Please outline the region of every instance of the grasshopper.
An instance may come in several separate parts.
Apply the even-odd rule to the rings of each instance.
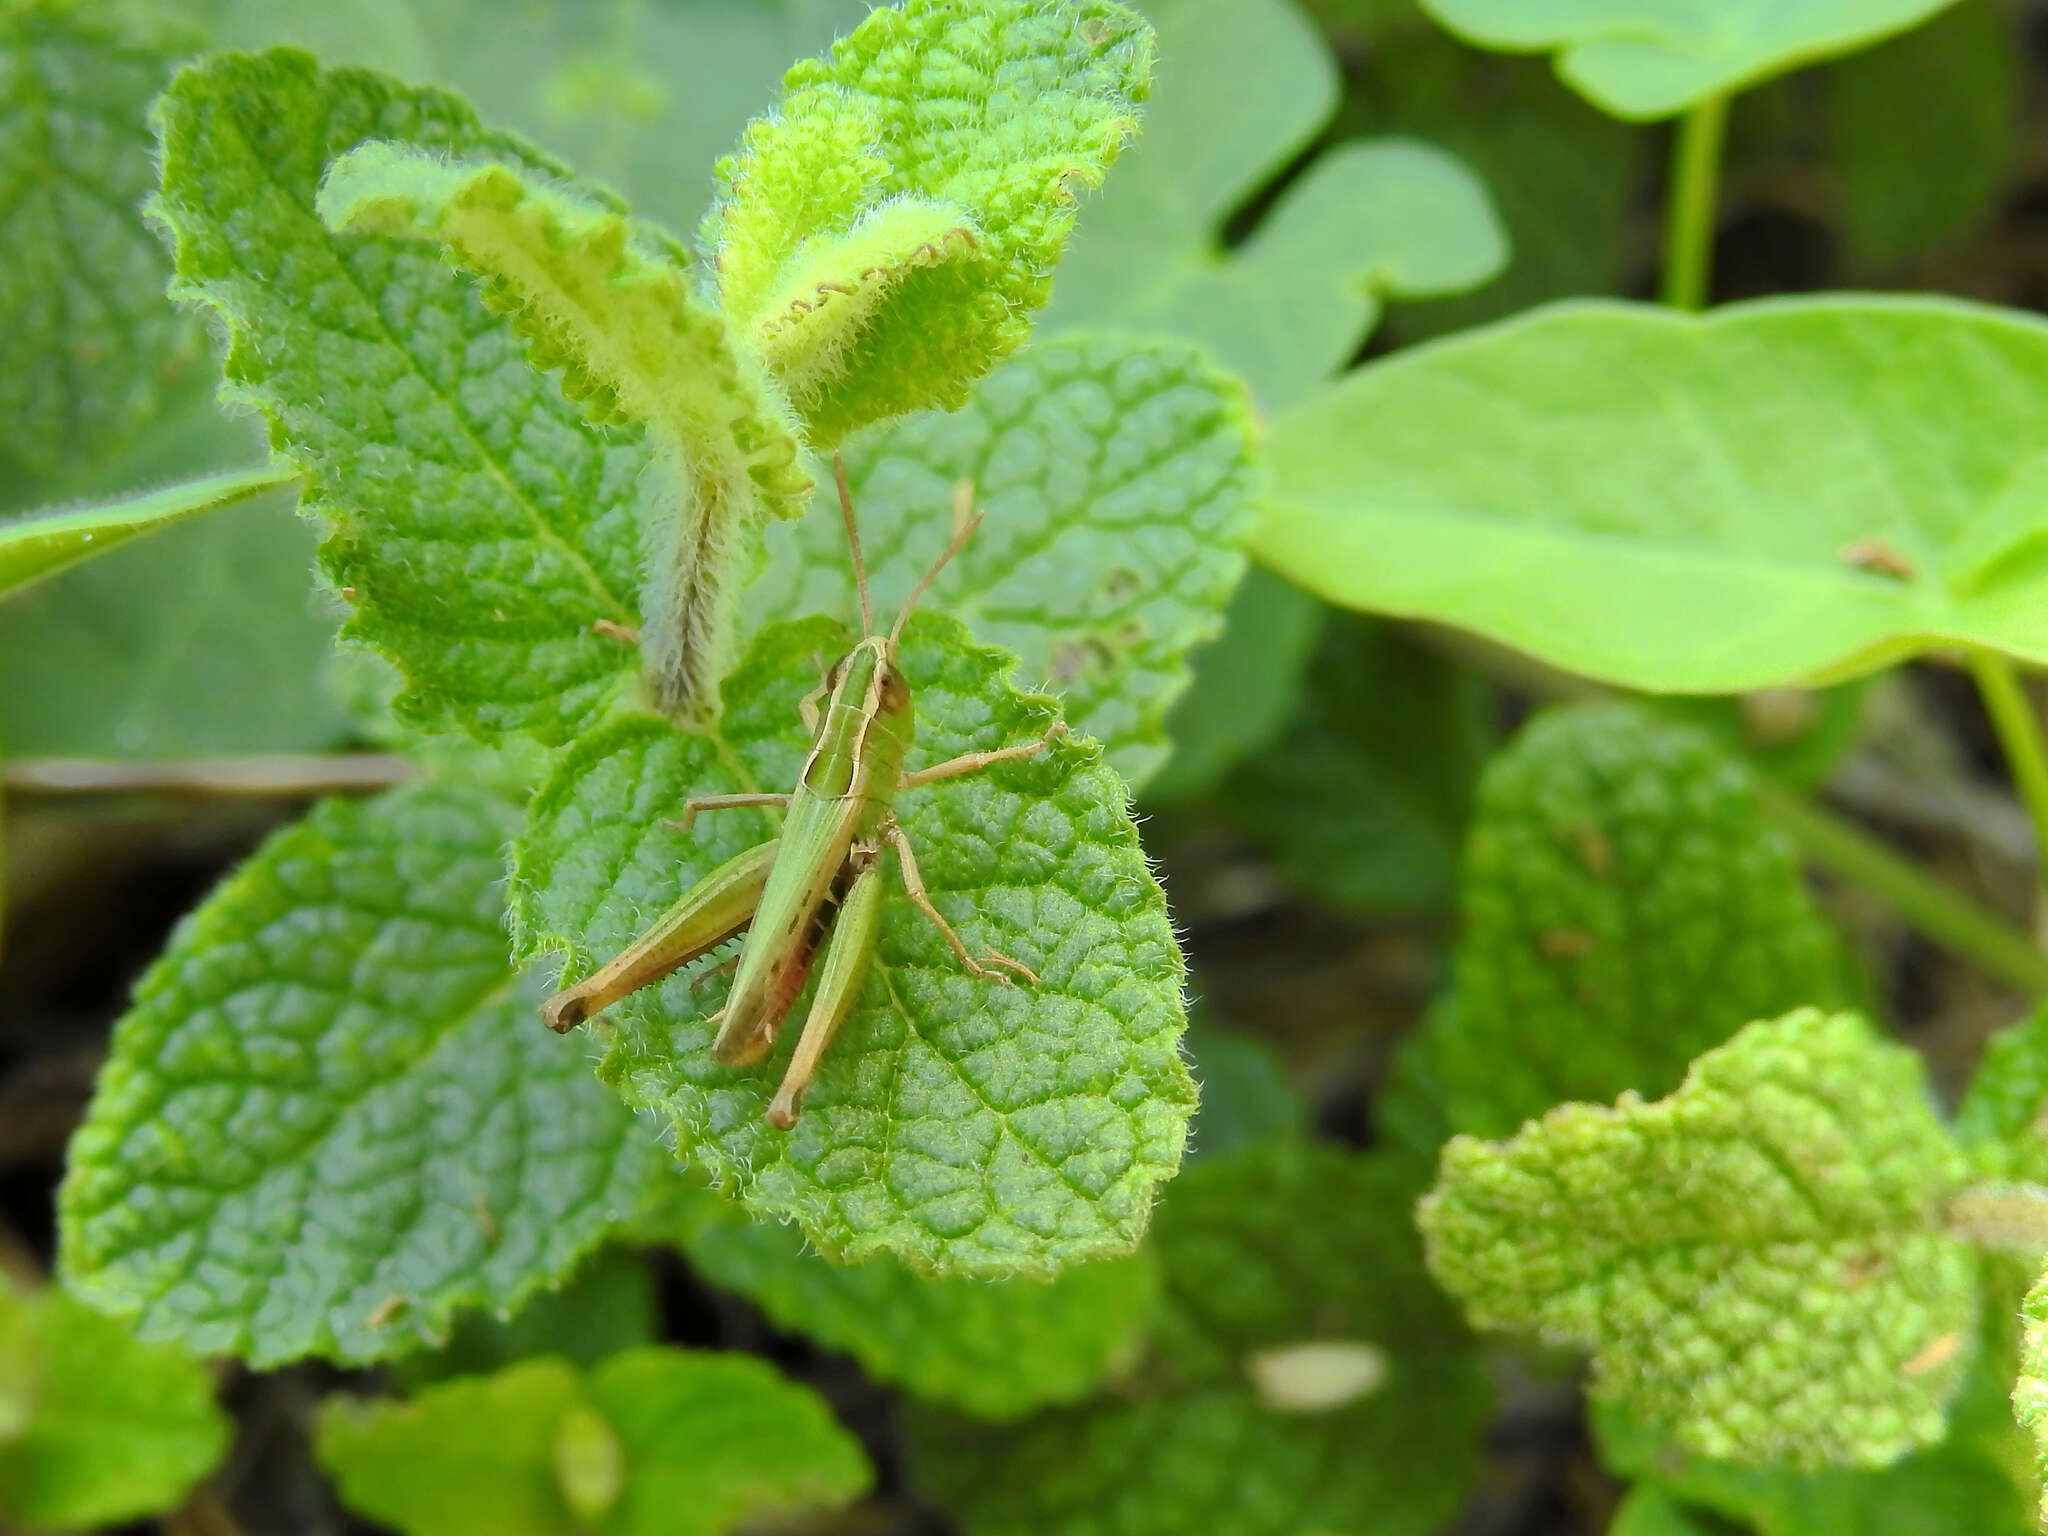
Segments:
[[[857,586],[865,638],[832,666],[798,710],[813,743],[793,791],[692,797],[672,827],[685,834],[698,813],[741,806],[780,808],[786,813],[780,834],[713,869],[618,957],[541,1005],[548,1027],[564,1033],[623,997],[668,975],[746,930],[727,1004],[717,1015],[713,1057],[723,1065],[748,1066],[768,1055],[787,1015],[820,958],[819,981],[796,1049],[765,1118],[785,1131],[800,1117],[803,1096],[830,1041],[859,994],[875,946],[883,893],[882,849],[895,849],[907,896],[944,937],[963,967],[977,978],[1039,980],[1023,963],[993,951],[977,959],[929,899],[911,845],[892,811],[895,793],[1036,754],[1066,731],[1058,722],[1032,742],[964,755],[915,771],[904,768],[916,727],[910,687],[896,664],[899,635],[916,602],[978,527],[981,514],[968,515],[972,488],[963,482],[956,503],[956,537],[914,588],[886,636],[876,630],[853,508],[843,464],[835,458],[835,477]]]

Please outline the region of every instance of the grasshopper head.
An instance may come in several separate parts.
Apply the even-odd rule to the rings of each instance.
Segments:
[[[896,661],[895,636],[868,635],[832,667],[826,681],[832,706],[848,708],[864,720],[879,722],[893,734],[908,737],[913,716],[912,692]]]

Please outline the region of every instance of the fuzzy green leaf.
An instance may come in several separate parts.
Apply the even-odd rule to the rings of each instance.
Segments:
[[[269,1365],[308,1354],[355,1362],[398,1354],[443,1334],[458,1306],[509,1307],[568,1268],[637,1202],[656,1155],[647,1138],[532,1015],[538,992],[513,977],[502,932],[502,850],[517,821],[507,802],[453,785],[419,784],[365,803],[330,801],[273,838],[190,917],[138,988],[71,1154],[59,1206],[67,1283],[98,1307],[138,1317],[142,1334]]]
[[[157,413],[180,379],[204,364],[201,327],[161,303],[168,262],[141,218],[139,205],[153,182],[147,127],[147,105],[165,85],[177,57],[200,46],[200,35],[181,22],[114,0],[14,0],[0,8],[0,248],[8,254],[0,266],[0,455],[38,474],[54,473],[105,453]]]
[[[930,565],[950,522],[955,482],[970,479],[988,521],[945,570],[925,602],[964,621],[978,637],[1017,652],[1024,676],[1051,680],[1073,727],[1103,741],[1111,762],[1131,783],[1141,783],[1165,756],[1164,723],[1171,702],[1188,684],[1188,651],[1217,632],[1224,604],[1246,565],[1239,548],[1251,519],[1253,429],[1241,387],[1182,342],[1072,336],[1036,347],[995,372],[959,412],[922,415],[887,433],[863,436],[846,458],[877,614],[892,612]],[[747,597],[754,622],[857,611],[843,521],[835,500],[821,496],[801,523],[769,533],[770,567]]]
[[[1465,627],[1578,673],[1658,691],[1719,692],[1846,679],[1936,645],[1969,642],[2048,662],[2048,566],[2037,507],[2048,464],[2037,445],[2048,414],[2048,324],[2033,317],[1940,300],[1831,297],[1724,307],[1704,317],[1621,303],[1568,304],[1368,366],[1275,422],[1269,450],[1275,479],[1253,547],[1260,560],[1336,603]]]
[[[1030,1280],[925,1279],[885,1255],[854,1266],[837,1266],[808,1250],[795,1228],[753,1220],[742,1208],[710,1191],[684,1188],[657,1222],[705,1281],[753,1300],[776,1326],[852,1356],[874,1378],[985,1420],[1008,1420],[1045,1406],[1081,1400],[1105,1377],[1133,1363],[1156,1304],[1159,1278],[1149,1250],[1121,1259],[1074,1266],[1049,1283]]]
[[[486,305],[509,316],[539,369],[563,368],[561,388],[597,423],[643,426],[654,448],[671,505],[652,516],[647,533],[649,576],[642,590],[646,665],[663,706],[684,717],[707,708],[727,664],[738,601],[764,522],[798,515],[812,486],[786,402],[732,343],[722,316],[691,293],[687,251],[609,207],[495,164],[451,164],[425,151],[374,141],[343,155],[329,167],[315,203],[321,218],[336,232],[441,243],[457,264],[481,277]]]
[[[1073,189],[1099,183],[1134,125],[1151,69],[1152,31],[1135,13],[1107,0],[988,0],[968,10],[935,0],[907,0],[902,6],[876,9],[825,58],[801,61],[789,71],[779,110],[750,124],[738,153],[719,164],[724,190],[705,222],[703,247],[714,253],[724,311],[772,362],[819,448],[830,446],[858,426],[929,406],[958,407],[977,378],[1024,340],[1074,220]]]
[[[1425,9],[1449,29],[1475,45],[1507,51],[1555,51],[1559,75],[1596,105],[1622,118],[1651,119],[1670,116],[1708,97],[1737,90],[1817,59],[1848,51],[1918,24],[1954,0],[1721,0],[1708,7],[1681,0],[1422,0]]]
[[[1793,848],[1765,819],[1746,766],[1699,732],[1619,703],[1560,709],[1535,719],[1487,768],[1462,873],[1463,938],[1456,961],[1456,1006],[1425,1026],[1445,1035],[1433,1056],[1451,1130],[1502,1137],[1559,1101],[1609,1101],[1628,1089],[1656,1097],[1676,1088],[1691,1061],[1747,1023],[1804,1005],[1846,1002],[1841,946],[1808,895]]]
[[[1370,911],[1445,910],[1452,904],[1460,844],[1472,809],[1474,787],[1494,737],[1495,692],[1485,680],[1384,624],[1344,614],[1328,622],[1294,717],[1276,743],[1240,766],[1219,798],[1229,814],[1269,851],[1287,877],[1328,900]]]
[[[1965,1161],[1929,1108],[1918,1058],[1879,1039],[1859,1016],[1804,1010],[1746,1029],[1702,1058],[1672,1096],[1649,1104],[1627,1092],[1612,1109],[1567,1103],[1500,1144],[1459,1136],[1445,1147],[1437,1188],[1418,1211],[1435,1273],[1483,1326],[1519,1329],[1596,1352],[1596,1391],[1625,1398],[1680,1445],[1708,1456],[1810,1468],[1836,1464],[1880,1466],[1944,1434],[1944,1407],[1968,1366],[1978,1304],[1976,1262],[1962,1244],[1937,1229],[1940,1205],[1965,1177]]]
[[[1083,236],[1062,266],[1048,325],[1127,326],[1194,337],[1245,377],[1267,407],[1289,404],[1353,355],[1389,299],[1455,291],[1483,282],[1506,262],[1506,243],[1484,187],[1458,162],[1428,145],[1400,140],[1349,143],[1316,158],[1241,244],[1226,250],[1222,226],[1325,132],[1339,99],[1336,63],[1306,20],[1285,0],[1169,0],[1146,8],[1160,33],[1160,61],[1143,133],[1099,203],[1083,213]]]
[[[912,1419],[912,1471],[972,1536],[1059,1532],[1083,1536],[1164,1536],[1198,1530],[1240,1536],[1290,1536],[1309,1531],[1370,1531],[1376,1536],[1425,1536],[1457,1510],[1473,1472],[1487,1395],[1476,1356],[1420,1266],[1406,1198],[1378,1163],[1323,1147],[1289,1143],[1200,1160],[1163,1200],[1153,1239],[1168,1292],[1150,1363],[1094,1405],[1042,1415],[1020,1426],[990,1427],[925,1411]],[[1309,1387],[1316,1366],[1354,1363],[1361,1367],[1320,1402],[1282,1400]]]
[[[784,1379],[766,1362],[740,1355],[649,1348],[620,1353],[582,1375],[564,1360],[545,1358],[426,1389],[408,1402],[331,1399],[321,1418],[317,1453],[349,1506],[410,1536],[719,1536],[743,1524],[843,1506],[865,1490],[873,1475],[859,1447],[814,1393]]]
[[[773,1130],[762,1116],[800,1031],[786,1028],[775,1053],[754,1068],[717,1067],[708,1050],[727,981],[695,967],[608,1010],[601,1074],[635,1107],[654,1110],[675,1128],[678,1155],[739,1196],[760,1216],[795,1220],[828,1257],[855,1259],[886,1251],[935,1274],[1049,1273],[1071,1262],[1127,1251],[1141,1235],[1156,1187],[1177,1169],[1196,1095],[1179,1053],[1183,961],[1116,777],[1093,744],[1069,736],[1035,758],[904,794],[895,804],[933,898],[972,951],[1002,950],[1042,977],[1037,988],[971,977],[890,876],[876,961],[790,1132]],[[516,854],[512,900],[516,944],[525,956],[566,950],[572,981],[618,951],[714,864],[773,834],[765,814],[732,810],[705,817],[686,838],[663,825],[690,795],[791,786],[809,746],[796,706],[818,681],[814,654],[838,655],[850,642],[838,624],[818,620],[764,630],[727,683],[721,740],[679,734],[648,717],[626,718],[577,742],[535,798]],[[957,622],[927,613],[906,631],[901,664],[923,718],[912,766],[1039,735],[1056,714],[1053,700],[1013,689],[1004,653],[974,645]]]
[[[1647,1479],[1637,1485],[1699,1515],[1697,1524],[1682,1528],[1709,1536],[1731,1520],[1759,1536],[1927,1536],[1937,1532],[1969,1532],[1973,1536],[2034,1536],[2032,1498],[2016,1484],[2015,1473],[2025,1460],[2011,1455],[2019,1433],[2013,1424],[2005,1385],[1980,1360],[1956,1398],[1947,1439],[1878,1470],[1837,1468],[1805,1473],[1713,1461],[1684,1453],[1627,1414],[1625,1404],[1596,1404],[1593,1416],[1604,1464],[1618,1473]]]
[[[2028,1293],[2021,1312],[2022,1330],[2019,1369],[2011,1397],[2016,1422],[2033,1433],[2038,1451],[2035,1471],[2044,1488],[2040,1510],[2043,1525],[2048,1525],[2048,1274],[2044,1274]]]
[[[230,1424],[214,1403],[210,1379],[198,1364],[164,1348],[137,1343],[121,1325],[57,1291],[22,1297],[0,1280],[0,1521],[67,1530],[113,1525],[170,1508],[217,1463],[228,1447]]]
[[[264,469],[228,472],[101,506],[37,514],[0,522],[0,597],[145,535],[201,514],[220,510],[293,483],[297,477],[288,470]]]
[[[2048,1009],[2039,1009],[2023,1021],[1994,1035],[1985,1046],[1984,1054],[1956,1116],[1955,1131],[1981,1175],[1991,1179],[2048,1183]]]
[[[559,741],[615,695],[635,665],[630,650],[590,627],[597,620],[634,625],[640,504],[662,499],[645,441],[590,424],[554,381],[532,370],[517,336],[436,252],[411,244],[332,236],[314,211],[318,182],[329,161],[371,137],[499,163],[531,176],[566,173],[515,138],[483,129],[460,99],[347,69],[322,74],[307,55],[281,50],[254,57],[221,56],[181,73],[157,109],[164,160],[159,212],[177,239],[175,296],[218,314],[229,334],[224,395],[260,408],[282,453],[308,475],[307,505],[333,526],[321,558],[335,584],[356,596],[348,633],[381,649],[407,678],[400,712],[428,729],[521,730]]]

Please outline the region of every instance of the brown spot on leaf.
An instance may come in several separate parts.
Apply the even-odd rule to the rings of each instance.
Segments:
[[[1837,551],[1837,559],[1851,568],[1908,582],[1917,576],[1917,565],[1883,536],[1870,536],[1849,541]]]

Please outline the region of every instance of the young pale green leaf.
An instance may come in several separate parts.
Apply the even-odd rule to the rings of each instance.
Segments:
[[[176,297],[216,313],[229,334],[224,395],[261,409],[283,454],[308,476],[307,504],[332,524],[322,563],[355,608],[347,633],[382,650],[407,678],[398,708],[416,725],[494,734],[517,729],[558,741],[613,698],[637,663],[632,651],[591,625],[636,623],[638,527],[664,494],[644,440],[600,429],[528,362],[518,336],[436,252],[416,245],[331,235],[314,210],[316,192],[327,163],[371,137],[498,163],[533,177],[566,173],[515,138],[483,129],[459,98],[348,69],[323,74],[305,54],[280,50],[254,57],[222,55],[181,73],[157,109],[164,161],[158,212],[177,240]]]
[[[227,472],[100,506],[30,515],[0,522],[0,596],[4,596],[134,539],[208,512],[222,510],[268,492],[290,486],[298,477],[289,469],[271,468]]]
[[[1371,911],[1443,910],[1452,903],[1458,855],[1478,775],[1493,740],[1494,689],[1480,677],[1376,621],[1345,614],[1328,623],[1295,716],[1276,744],[1239,766],[1220,798],[1230,814],[1270,851],[1286,876],[1328,900]]]
[[[867,1489],[873,1474],[858,1445],[812,1391],[784,1379],[766,1362],[746,1356],[649,1347],[614,1355],[585,1374],[555,1357],[522,1362],[489,1377],[461,1379],[425,1389],[408,1402],[329,1399],[320,1422],[316,1453],[350,1507],[409,1536],[721,1536],[745,1523],[772,1522],[845,1505]]]
[[[1025,676],[1050,682],[1074,728],[1102,740],[1113,767],[1140,784],[1166,755],[1164,721],[1173,700],[1188,684],[1188,651],[1217,632],[1220,614],[1246,563],[1239,549],[1252,515],[1254,433],[1242,387],[1183,342],[1088,336],[1039,345],[998,370],[957,413],[921,415],[886,433],[865,435],[846,457],[877,614],[891,612],[925,573],[949,529],[956,482],[970,480],[988,521],[942,573],[926,602],[963,620],[978,637],[1016,652]],[[857,610],[844,524],[835,500],[821,496],[801,523],[769,532],[770,569],[748,594],[754,623]]]
[[[366,802],[329,801],[270,841],[190,916],[138,988],[71,1153],[59,1205],[66,1281],[94,1305],[139,1319],[141,1334],[270,1365],[309,1354],[356,1362],[399,1354],[442,1335],[459,1306],[509,1307],[562,1274],[637,1202],[657,1156],[646,1135],[589,1076],[582,1053],[549,1035],[532,1015],[539,993],[511,974],[502,930],[502,850],[517,821],[508,803],[476,790],[425,783]]]
[[[1621,703],[1556,709],[1537,718],[1486,768],[1462,875],[1463,936],[1455,973],[1457,1005],[1425,1026],[1446,1036],[1432,1055],[1451,1130],[1502,1137],[1561,1100],[1608,1101],[1628,1089],[1657,1096],[1676,1088],[1691,1061],[1749,1022],[1805,1005],[1846,1003],[1841,945],[1809,897],[1791,845],[1764,819],[1748,768],[1701,733]]]
[[[218,1462],[230,1443],[230,1423],[214,1403],[211,1382],[199,1364],[163,1348],[139,1343],[119,1324],[59,1292],[21,1296],[0,1279],[0,1523],[50,1530],[74,1530],[121,1523],[171,1508]]]
[[[1421,0],[1425,9],[1446,27],[1475,45],[1507,51],[1555,52],[1559,75],[1598,107],[1623,118],[1645,120],[1670,116],[1710,97],[1735,91],[1819,58],[1846,52],[1918,24],[1954,0],[1720,0],[1708,7],[1677,0]]]
[[[1050,1531],[1156,1536],[1199,1530],[1239,1536],[1292,1536],[1305,1531],[1370,1531],[1376,1536],[1425,1536],[1456,1511],[1473,1474],[1487,1393],[1476,1356],[1420,1264],[1406,1196],[1376,1161],[1292,1141],[1199,1160],[1163,1200],[1152,1242],[1165,1276],[1166,1304],[1149,1363],[1097,1403],[998,1428],[926,1411],[911,1419],[912,1472],[972,1536],[1022,1536]]]
[[[1167,0],[1146,7],[1160,34],[1160,62],[1144,133],[1102,200],[1083,214],[1083,236],[1062,266],[1048,325],[1125,326],[1192,336],[1245,376],[1267,407],[1288,405],[1355,354],[1388,298],[1455,291],[1483,282],[1506,262],[1506,243],[1484,187],[1458,162],[1427,145],[1399,140],[1347,144],[1317,158],[1235,250],[1223,247],[1223,224],[1311,146],[1337,108],[1336,64],[1312,27],[1287,0]]]
[[[654,446],[672,506],[658,510],[647,525],[648,577],[642,591],[647,669],[663,706],[683,718],[712,707],[737,618],[738,593],[752,570],[762,524],[799,514],[812,487],[786,401],[730,339],[724,318],[691,292],[687,251],[614,209],[497,164],[449,163],[424,150],[374,141],[342,155],[329,167],[315,202],[322,220],[339,233],[434,242],[482,280],[486,305],[507,315],[539,369],[563,368],[562,389],[596,422],[643,426]]]
[[[110,0],[16,0],[0,9],[0,249],[8,253],[0,265],[0,456],[39,474],[52,474],[103,454],[157,413],[182,377],[204,365],[201,327],[161,302],[168,263],[140,217],[139,205],[153,182],[146,109],[169,77],[175,59],[201,45],[199,33],[166,15]]]
[[[743,1209],[710,1190],[680,1189],[652,1226],[679,1245],[700,1278],[753,1300],[776,1326],[852,1356],[874,1378],[984,1420],[1009,1420],[1046,1406],[1082,1400],[1104,1379],[1135,1361],[1158,1298],[1158,1274],[1150,1252],[1070,1268],[1049,1283],[1020,1278],[1001,1281],[923,1278],[892,1258],[880,1255],[856,1266],[838,1266],[808,1250],[794,1227],[754,1220]]]
[[[1963,0],[1918,29],[1840,62],[1826,78],[1829,136],[1842,192],[1841,233],[1850,256],[1864,270],[1890,267],[1958,235],[1990,211],[2013,158],[2021,57],[2006,13],[1991,0]],[[1914,101],[1917,111],[1898,111],[1901,101]]]
[[[809,1091],[800,1124],[784,1133],[762,1118],[800,1030],[790,1026],[769,1059],[740,1070],[715,1065],[709,1048],[727,981],[698,966],[609,1009],[601,1074],[635,1107],[656,1111],[675,1129],[678,1154],[767,1218],[794,1219],[828,1257],[851,1260],[886,1251],[932,1274],[1049,1274],[1070,1263],[1128,1251],[1142,1234],[1155,1189],[1177,1169],[1196,1095],[1180,1053],[1183,964],[1160,889],[1146,864],[1119,780],[1092,743],[1069,736],[1036,757],[902,794],[895,805],[934,901],[975,954],[995,948],[1034,970],[1039,986],[972,977],[890,874],[875,964]],[[570,981],[616,953],[715,864],[774,834],[762,812],[708,814],[685,836],[664,825],[691,795],[790,787],[809,748],[797,704],[817,683],[817,656],[837,656],[849,642],[839,625],[817,620],[765,629],[728,682],[720,739],[680,734],[647,717],[626,718],[577,742],[533,801],[514,861],[512,904],[516,944],[525,956],[566,950]],[[1057,715],[1052,699],[1014,690],[1005,653],[975,645],[955,620],[926,614],[907,629],[900,662],[922,719],[911,767],[1039,736]]]
[[[1969,1373],[1951,1411],[1949,1434],[1943,1441],[1875,1470],[1836,1468],[1804,1473],[1715,1461],[1683,1452],[1629,1414],[1625,1403],[1597,1403],[1592,1414],[1604,1465],[1614,1472],[1643,1479],[1637,1486],[1692,1514],[1699,1522],[1683,1529],[1710,1536],[1732,1521],[1758,1536],[1927,1536],[1937,1532],[1969,1532],[1973,1536],[2034,1536],[2032,1498],[2014,1480],[2026,1454],[2013,1455],[2020,1434],[2013,1423],[2006,1385],[1981,1361]]]
[[[958,407],[977,378],[1025,339],[1074,220],[1073,188],[1100,182],[1134,124],[1151,68],[1152,30],[1134,12],[1106,0],[989,0],[969,10],[934,0],[908,0],[875,10],[825,58],[802,61],[790,69],[780,110],[750,124],[738,153],[719,165],[724,190],[704,224],[726,313],[771,362],[800,410],[814,446],[829,447],[859,425],[930,406]]]
[[[1965,1178],[1966,1162],[1928,1106],[1920,1061],[1907,1049],[1880,1041],[1859,1016],[1807,1010],[1750,1026],[1699,1059],[1678,1091],[1652,1103],[1625,1092],[1613,1108],[1564,1104],[1502,1144],[1457,1136],[1445,1148],[1437,1187],[1418,1210],[1433,1270],[1482,1326],[1519,1329],[1596,1352],[1596,1391],[1625,1399],[1680,1446],[1710,1457],[1812,1468],[1835,1465],[1881,1466],[1944,1435],[1944,1409],[1969,1363],[1979,1301],[1974,1257],[1938,1226],[1941,1205]]]
[[[1253,563],[1233,593],[1218,637],[1193,654],[1190,686],[1172,706],[1165,725],[1172,751],[1158,772],[1142,786],[1148,803],[1168,804],[1191,799],[1213,790],[1233,766],[1273,745],[1294,717],[1324,628],[1326,605]]]
[[[1646,690],[1719,692],[1844,679],[1933,646],[1968,642],[2048,661],[2048,595],[2037,491],[2048,471],[2037,445],[2048,407],[2048,325],[2030,317],[1941,300],[1831,297],[1727,307],[1705,317],[1618,303],[1569,304],[1369,366],[1275,421],[1270,447],[1275,482],[1253,545],[1259,559],[1335,603],[1466,627],[1572,671]]]

